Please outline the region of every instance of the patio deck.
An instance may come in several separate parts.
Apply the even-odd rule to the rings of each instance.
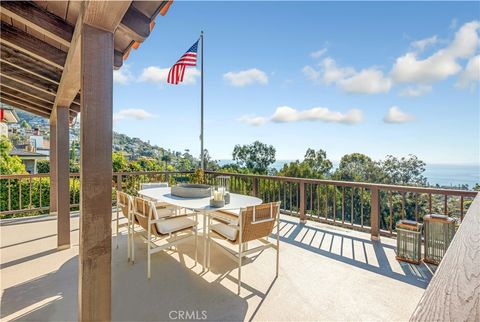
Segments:
[[[182,311],[196,314],[195,318],[202,319],[204,310],[208,320],[236,321],[243,320],[407,320],[415,309],[431,278],[430,268],[399,262],[395,259],[394,239],[382,238],[380,242],[372,242],[369,234],[309,221],[304,225],[298,224],[298,218],[282,216],[280,274],[275,280],[275,251],[268,250],[246,262],[242,272],[243,288],[240,296],[236,296],[236,264],[212,246],[212,270],[202,273],[201,264],[196,266],[193,259],[194,243],[180,245],[177,252],[159,253],[152,256],[152,279],[148,281],[146,275],[146,249],[140,239],[136,240],[136,261],[134,266],[126,261],[126,232],[122,229],[118,249],[112,248],[112,320],[142,321],[178,319]],[[1,244],[1,320],[63,320],[77,320],[78,236],[78,214],[72,213],[71,238],[73,247],[57,252],[56,218],[51,216],[23,219],[4,220],[0,228]],[[203,254],[199,246],[199,259]]]

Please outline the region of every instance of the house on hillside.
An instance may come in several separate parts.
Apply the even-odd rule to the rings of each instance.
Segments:
[[[32,149],[27,147],[26,149],[21,149],[15,148],[11,150],[9,154],[12,156],[18,156],[22,161],[25,166],[26,171],[31,174],[36,174],[37,172],[37,162],[40,160],[44,160],[48,159],[48,155],[43,154],[35,151]]]
[[[9,132],[9,124],[13,124],[18,123],[19,119],[19,118],[17,114],[14,110],[15,109],[2,105],[0,109],[0,135],[8,136]]]

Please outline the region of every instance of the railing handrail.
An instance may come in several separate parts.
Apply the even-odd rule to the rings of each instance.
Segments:
[[[227,175],[241,177],[247,177],[263,179],[286,181],[291,182],[313,184],[322,184],[340,186],[385,190],[401,192],[413,192],[429,194],[429,193],[443,195],[450,195],[472,197],[476,197],[478,192],[474,191],[454,189],[423,187],[398,185],[384,184],[360,182],[344,181],[324,179],[302,178],[294,177],[248,174],[211,171],[206,171],[206,173],[220,175]]]
[[[412,321],[475,321],[480,315],[480,286],[480,247],[479,243],[480,237],[480,194],[474,200],[467,212],[461,225],[456,233],[437,270],[410,319]]]
[[[321,184],[338,186],[362,188],[394,191],[401,192],[413,192],[418,193],[446,195],[470,197],[476,197],[478,192],[474,191],[454,189],[410,186],[386,184],[360,182],[344,181],[324,179],[318,179],[264,175],[211,171],[205,171],[205,173],[219,175],[227,175],[239,177],[253,178],[274,180],[310,184]],[[112,176],[152,175],[179,174],[192,174],[194,171],[142,171],[140,172],[112,172]],[[41,174],[26,174],[4,175],[0,175],[0,179],[16,179],[39,178],[49,177],[50,173],[43,173]],[[80,173],[70,173],[70,176],[78,177]]]

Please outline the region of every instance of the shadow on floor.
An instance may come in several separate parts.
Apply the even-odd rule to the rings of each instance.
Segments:
[[[417,265],[399,261],[398,262],[402,272],[395,272],[392,268],[385,251],[395,251],[395,247],[380,241],[373,241],[348,235],[339,229],[339,232],[334,232],[335,226],[331,230],[327,230],[307,225],[292,221],[281,219],[280,241],[281,241],[329,258],[363,269],[419,287],[426,289],[432,276],[432,269],[423,263]],[[337,248],[338,252],[334,252],[334,242],[340,244]],[[346,247],[350,248],[349,256],[343,252]],[[374,261],[367,253],[374,251]],[[361,246],[361,252],[354,252]],[[314,241],[319,241],[318,245]]]
[[[159,321],[178,320],[180,316],[194,318],[207,316],[208,320],[227,321],[237,321],[244,320],[248,309],[247,301],[219,283],[210,283],[198,273],[199,269],[192,270],[194,254],[193,244],[179,245],[175,257],[171,253],[163,252],[152,255],[152,278],[148,281],[147,274],[146,245],[140,240],[136,240],[136,261],[134,265],[126,260],[126,236],[122,234],[119,240],[119,249],[112,248],[112,321]],[[77,305],[78,255],[64,263],[58,270],[6,289],[2,295],[1,304],[1,319],[16,321],[77,321]],[[41,256],[52,256],[52,261],[57,259],[53,257],[56,251],[49,251]]]

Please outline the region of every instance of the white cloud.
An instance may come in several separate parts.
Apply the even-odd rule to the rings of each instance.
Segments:
[[[353,76],[345,79],[341,79],[338,83],[343,90],[350,93],[373,94],[380,93],[384,93],[390,91],[392,84],[391,79],[384,77],[383,72],[379,70],[374,68],[365,69],[357,73]]]
[[[466,88],[470,86],[475,87],[476,83],[480,81],[480,55],[478,55],[471,58],[465,68],[461,73],[457,82],[457,86],[462,88]]]
[[[231,85],[237,87],[241,87],[250,85],[255,84],[259,84],[264,85],[268,84],[268,77],[266,73],[256,68],[245,70],[237,72],[228,72],[223,75],[224,80],[228,82]]]
[[[329,84],[335,84],[346,92],[353,93],[371,94],[388,92],[392,85],[391,80],[383,75],[383,72],[374,67],[364,69],[357,73],[353,67],[338,67],[334,59],[327,57],[319,64],[322,70],[317,70],[310,66],[305,66],[302,71],[307,78],[317,83]]]
[[[463,25],[457,32],[452,42],[446,47],[441,49],[424,59],[419,59],[417,52],[409,52],[397,59],[392,69],[391,74],[394,81],[398,83],[429,83],[445,79],[460,72],[461,68],[458,62],[459,59],[468,59],[474,55],[479,44],[479,37],[477,31],[480,27],[480,21],[473,21]]]
[[[145,68],[142,73],[140,77],[140,81],[155,83],[166,84],[168,75],[170,68],[161,68],[154,66],[150,66]],[[200,75],[200,71],[194,68],[186,68],[183,82],[179,84],[189,85],[196,84],[196,80]]]
[[[324,55],[327,51],[327,48],[324,48],[320,49],[314,52],[310,53],[310,56],[313,58],[319,58]]]
[[[419,51],[420,52],[424,51],[426,48],[435,44],[438,42],[438,38],[435,34],[434,36],[427,38],[415,41],[411,43],[411,47]]]
[[[411,86],[404,89],[400,92],[400,95],[403,96],[412,97],[416,97],[421,96],[428,93],[432,91],[432,86],[428,85],[418,85],[416,86]]]
[[[415,120],[415,117],[411,115],[407,114],[400,110],[400,108],[396,106],[392,106],[382,120],[386,123],[392,123],[390,124],[397,123],[406,123]]]
[[[302,70],[302,71],[306,77],[314,82],[318,82],[322,76],[320,72],[314,69],[313,67],[309,66],[305,66]]]
[[[330,84],[351,76],[355,75],[355,71],[352,67],[347,67],[343,68],[337,67],[335,60],[329,57],[327,57],[322,61],[320,65],[323,69],[322,77],[322,81],[326,84]]]
[[[270,119],[276,123],[304,121],[318,121],[351,124],[358,123],[363,120],[363,115],[361,111],[357,109],[353,109],[345,114],[328,109],[324,107],[317,107],[305,110],[297,110],[288,106],[279,106]]]
[[[268,118],[259,116],[255,116],[245,115],[241,117],[237,120],[239,121],[246,124],[254,126],[259,126],[263,125],[268,122]]]
[[[121,120],[129,119],[140,120],[145,120],[156,116],[152,114],[143,109],[124,109],[113,114],[113,122],[115,123]]]
[[[116,83],[124,85],[129,83],[134,78],[130,70],[128,65],[124,65],[122,68],[113,71],[113,82]]]

